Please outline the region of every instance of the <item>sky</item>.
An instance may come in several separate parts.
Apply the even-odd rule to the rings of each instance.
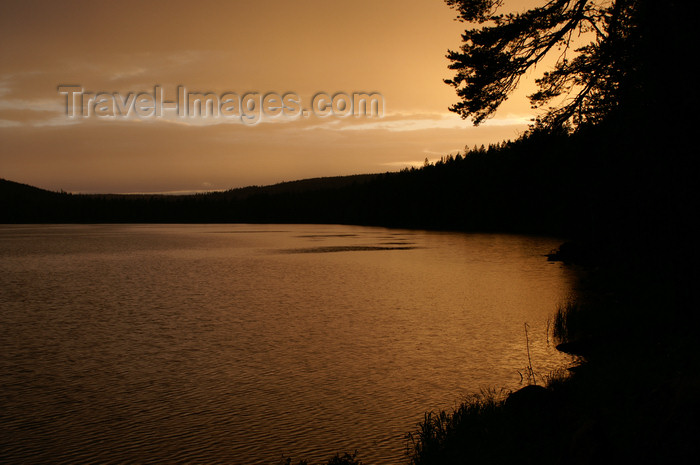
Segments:
[[[456,13],[441,0],[336,0],[138,1],[117,2],[4,0],[0,6],[0,177],[52,190],[92,193],[183,192],[218,190],[314,177],[395,171],[478,145],[515,139],[525,131],[534,114],[525,96],[533,90],[532,78],[526,81],[493,118],[477,127],[447,109],[458,100],[454,90],[442,81],[452,76],[445,53],[459,47],[465,24],[455,21]],[[220,115],[178,114],[172,104],[181,91],[209,93],[215,97]],[[382,114],[366,115],[342,104],[356,92],[382,96]],[[291,95],[290,114],[281,113],[275,96]],[[226,116],[220,106],[225,96],[234,101]],[[514,11],[533,1],[510,1],[508,5]],[[153,100],[139,103],[133,100],[149,92]],[[167,106],[158,114],[156,93]],[[68,84],[83,97],[65,91]],[[320,92],[318,108],[311,104]],[[338,93],[337,106],[329,106]],[[270,93],[270,102],[261,102]]]

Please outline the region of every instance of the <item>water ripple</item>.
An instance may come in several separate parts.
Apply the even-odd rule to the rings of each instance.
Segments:
[[[561,364],[563,359],[537,334],[558,302],[569,294],[571,277],[540,257],[557,245],[546,239],[416,232],[342,226],[260,226],[212,225],[170,226],[81,226],[0,228],[0,424],[0,462],[9,464],[168,463],[275,464],[284,456],[322,460],[338,452],[358,450],[362,461],[378,465],[402,463],[406,435],[422,418],[425,411],[452,407],[461,397],[482,387],[518,385],[517,371],[527,364],[522,321],[531,324],[531,354],[537,370],[544,372]]]

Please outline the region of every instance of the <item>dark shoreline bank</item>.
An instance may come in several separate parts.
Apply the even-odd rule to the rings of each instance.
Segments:
[[[697,394],[700,390],[700,363],[697,358],[695,301],[688,297],[688,281],[675,279],[676,272],[660,278],[656,259],[642,266],[642,256],[621,260],[622,256],[602,258],[578,253],[592,246],[566,243],[549,258],[585,268],[581,297],[560,308],[554,326],[554,335],[561,350],[580,357],[580,365],[566,374],[553,374],[545,386],[528,386],[505,397],[487,393],[468,399],[454,411],[428,416],[413,434],[411,464],[494,463],[582,464],[603,463],[671,464],[688,463],[699,451],[696,441],[700,434],[697,418],[700,406]]]

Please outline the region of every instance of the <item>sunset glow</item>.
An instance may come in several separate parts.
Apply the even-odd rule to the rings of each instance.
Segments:
[[[205,191],[313,177],[392,171],[470,147],[518,138],[532,116],[526,100],[514,98],[496,116],[478,129],[446,110],[456,99],[455,92],[441,81],[448,76],[446,50],[458,47],[464,25],[454,20],[456,14],[440,0],[427,1],[289,2],[122,2],[110,5],[96,2],[6,2],[1,17],[0,64],[0,177],[55,190],[75,192],[146,192]],[[323,117],[311,113],[307,117],[253,120],[254,124],[233,124],[230,118],[178,118],[174,111],[165,111],[161,118],[115,117],[116,103],[103,104],[101,117],[70,118],[66,113],[67,96],[58,87],[76,85],[84,92],[118,94],[129,104],[128,94],[152,93],[157,86],[168,99],[174,99],[179,85],[195,92],[240,96],[293,93],[299,97],[298,110],[309,108],[315,94],[380,93],[384,98],[383,118]]]

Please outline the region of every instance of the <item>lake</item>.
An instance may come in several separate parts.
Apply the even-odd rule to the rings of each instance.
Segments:
[[[358,457],[369,465],[405,463],[406,433],[414,430],[426,411],[455,407],[465,396],[488,387],[517,389],[528,363],[525,328],[527,322],[533,369],[542,376],[570,361],[547,336],[548,320],[573,291],[574,272],[543,257],[561,243],[555,239],[508,235],[472,234],[329,225],[5,225],[0,228],[0,461],[4,463],[167,463],[276,464],[283,458],[322,460],[337,452],[358,450]]]

